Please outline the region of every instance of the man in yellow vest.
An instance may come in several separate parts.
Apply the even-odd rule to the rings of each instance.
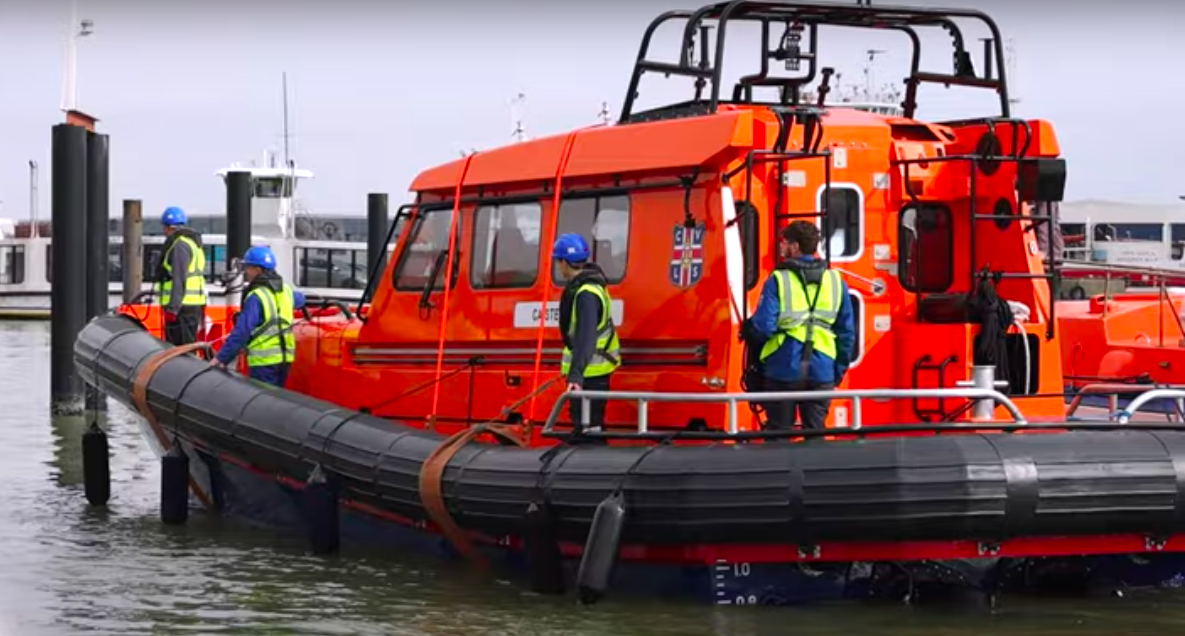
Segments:
[[[604,273],[596,263],[590,262],[590,250],[584,238],[578,234],[564,234],[556,239],[551,256],[557,261],[560,275],[567,281],[560,300],[559,315],[559,326],[564,346],[560,372],[567,377],[567,390],[609,391],[611,375],[621,364],[619,341],[613,321],[610,298]],[[604,422],[605,400],[590,400],[588,431],[601,431]],[[583,409],[581,400],[571,400],[568,406],[575,433],[585,432],[582,426]]]
[[[847,287],[838,272],[827,268],[826,262],[815,257],[820,239],[819,229],[812,223],[798,219],[783,230],[779,246],[780,255],[784,259],[765,282],[759,302],[745,330],[761,343],[760,356],[763,373],[762,390],[769,392],[832,390],[841,382],[853,357],[854,338],[853,311]],[[822,429],[830,406],[829,398],[794,402],[770,402],[763,405],[767,414],[766,430],[788,430],[794,426],[797,412],[805,429]]]
[[[250,247],[242,259],[244,277],[248,284],[240,311],[233,329],[210,365],[226,368],[245,347],[249,377],[283,388],[291,365],[295,358],[295,341],[292,331],[295,310],[304,306],[304,295],[288,286],[275,271],[276,261],[274,253],[268,247]]]
[[[184,211],[177,207],[169,207],[162,213],[161,222],[166,238],[157,267],[155,279],[158,283],[158,297],[162,308],[165,340],[177,346],[196,342],[203,323],[207,298],[205,283],[206,261],[200,235],[185,226],[187,219]]]

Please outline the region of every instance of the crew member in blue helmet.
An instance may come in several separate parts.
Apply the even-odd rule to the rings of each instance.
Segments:
[[[560,276],[567,281],[561,297],[558,317],[563,346],[561,372],[567,378],[567,390],[609,391],[611,374],[621,365],[620,346],[612,316],[611,298],[607,289],[607,280],[600,266],[590,261],[590,250],[584,238],[578,234],[563,234],[553,245],[552,256],[557,263]],[[600,431],[604,422],[605,400],[590,400],[589,431]],[[572,420],[574,431],[581,432],[582,404],[580,400],[571,400],[569,404],[569,414]]]
[[[300,292],[294,290],[275,272],[276,257],[268,247],[255,246],[247,250],[242,260],[244,277],[248,284],[242,305],[234,327],[211,364],[225,369],[244,348],[250,378],[280,387],[284,386],[290,366],[295,358],[295,342],[292,330],[295,310],[304,306],[305,298]]]
[[[199,234],[186,227],[187,219],[185,212],[180,207],[169,207],[162,213],[161,222],[166,238],[157,267],[154,279],[158,286],[157,295],[162,308],[165,340],[174,345],[184,345],[196,341],[203,322],[207,297],[205,275],[206,261]]]

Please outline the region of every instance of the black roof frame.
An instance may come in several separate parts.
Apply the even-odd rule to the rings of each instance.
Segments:
[[[741,81],[750,85],[780,86],[791,91],[797,101],[797,89],[813,79],[818,69],[815,37],[819,25],[902,31],[910,38],[913,46],[910,75],[905,78],[906,90],[903,106],[906,117],[912,118],[916,109],[916,92],[922,82],[993,89],[999,95],[1001,118],[1011,118],[1003,43],[999,28],[991,17],[978,10],[868,5],[819,1],[807,2],[785,2],[762,0],[733,0],[706,5],[697,10],[674,10],[658,15],[645,30],[618,123],[715,113],[721,103],[736,103],[721,100],[721,84],[727,25],[732,22],[755,22],[763,25],[763,40],[767,40],[770,24],[800,24],[811,31],[810,50],[799,58],[808,62],[808,75],[804,78],[764,78],[771,55],[766,45],[761,74],[747,76]],[[697,78],[695,99],[642,112],[633,111],[641,78],[647,72]],[[952,39],[955,72],[948,74],[923,72],[919,69],[921,43],[915,27],[937,27],[945,29]],[[648,59],[652,37],[658,28],[671,21],[685,21],[680,55],[677,63]],[[955,22],[955,18],[981,21],[991,34],[984,47],[984,73],[982,77],[975,74],[962,32]],[[707,30],[714,26],[717,30],[711,65],[703,52],[698,63],[693,65],[692,56],[698,34],[703,49],[707,48]],[[709,87],[710,93],[705,101],[703,89]],[[999,70],[992,78],[992,66]]]

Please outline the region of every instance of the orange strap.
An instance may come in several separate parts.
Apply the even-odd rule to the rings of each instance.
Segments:
[[[434,421],[436,416],[440,390],[440,378],[442,370],[443,355],[452,277],[453,276],[454,252],[456,240],[456,225],[459,219],[463,184],[474,154],[469,154],[465,159],[457,180],[454,193],[454,204],[450,223],[445,280],[443,284],[444,296],[439,328],[439,335],[437,357],[435,369],[436,380],[433,392],[432,408],[429,422]]]
[[[158,369],[165,363],[177,357],[208,347],[208,343],[196,342],[160,351],[143,362],[133,381],[132,390],[132,399],[137,410],[148,422],[163,450],[167,453],[171,448],[171,444],[164,429],[147,403],[147,385]],[[212,499],[190,474],[189,479],[190,488],[207,509],[213,511],[215,507]]]
[[[419,483],[419,492],[422,503],[430,518],[458,551],[475,565],[483,570],[488,568],[488,563],[476,549],[463,530],[453,519],[447,508],[442,489],[443,474],[449,462],[459,449],[483,433],[489,433],[512,442],[519,446],[523,446],[521,425],[509,426],[489,424],[480,424],[470,428],[460,430],[443,441],[422,464]]]
[[[551,260],[549,257],[547,270],[548,274],[543,285],[543,292],[540,307],[540,317],[538,325],[535,357],[533,371],[533,391],[528,410],[528,420],[535,420],[535,407],[540,378],[543,337],[545,328],[545,320],[550,289]],[[558,220],[562,191],[563,176],[566,170],[575,139],[580,130],[574,130],[567,135],[556,174],[552,210],[552,222],[549,227],[548,234],[548,239],[545,245],[549,252],[555,240],[555,235],[558,228]]]
[[[422,504],[431,519],[459,552],[481,569],[486,569],[488,564],[476,550],[465,533],[452,518],[445,503],[442,488],[443,473],[451,459],[460,448],[484,433],[489,433],[512,442],[521,447],[529,443],[533,428],[530,421],[515,425],[499,425],[490,420],[472,427],[460,430],[444,440],[422,464],[419,483],[419,492]],[[503,408],[500,418],[544,390],[563,376],[557,375],[537,388],[530,394]]]

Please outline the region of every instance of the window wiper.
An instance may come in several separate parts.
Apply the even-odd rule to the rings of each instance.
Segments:
[[[443,266],[448,253],[447,249],[440,251],[434,263],[424,287],[419,302],[419,309],[430,309],[434,307],[429,300],[430,295],[437,281],[440,271]]]

